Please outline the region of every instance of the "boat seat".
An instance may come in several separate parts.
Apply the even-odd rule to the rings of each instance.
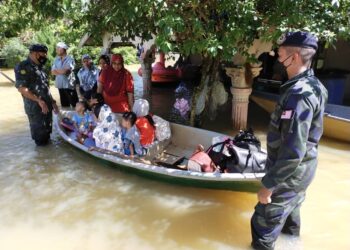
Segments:
[[[186,169],[186,161],[189,159],[193,152],[193,149],[191,148],[182,147],[173,143],[170,143],[162,152],[162,153],[158,155],[154,158],[154,162],[160,165],[172,168],[178,169],[182,169],[182,170]]]

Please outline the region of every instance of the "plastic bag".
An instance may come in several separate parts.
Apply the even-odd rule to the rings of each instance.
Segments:
[[[170,123],[159,116],[153,115],[152,117],[155,123],[156,128],[155,133],[156,137],[158,141],[163,141],[170,138],[171,136],[171,134]]]

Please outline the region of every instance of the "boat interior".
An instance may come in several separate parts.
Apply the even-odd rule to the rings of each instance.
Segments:
[[[185,170],[187,170],[187,164],[188,160],[194,152],[198,144],[202,144],[206,150],[211,145],[213,137],[225,135],[218,133],[197,128],[170,123],[171,129],[171,138],[160,142],[156,141],[146,149],[148,149],[147,155],[143,157],[136,157],[133,159],[137,161],[139,160],[146,164],[159,165],[164,167]],[[64,117],[71,118],[74,111],[61,111],[60,116],[60,122]],[[110,154],[123,158],[129,157],[119,153],[115,153],[107,150],[96,149],[103,153]],[[68,136],[69,131],[60,126],[61,130],[65,132]]]

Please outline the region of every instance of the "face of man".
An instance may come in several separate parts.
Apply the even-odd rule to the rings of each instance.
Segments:
[[[44,65],[46,63],[47,59],[47,53],[45,52],[34,52],[36,51],[32,52],[33,57],[32,58],[34,59],[35,63]]]
[[[66,50],[62,48],[58,47],[56,47],[56,54],[59,56],[63,56],[66,52]]]
[[[117,62],[112,62],[112,66],[115,71],[118,71],[122,69],[123,65],[121,62],[115,61]]]
[[[82,64],[83,62],[83,66],[86,68],[89,68],[91,65],[91,60],[89,59],[83,59]]]
[[[291,52],[293,53],[288,52],[288,50],[284,47],[280,47],[278,50],[278,61],[284,66],[288,73],[289,66],[290,67],[295,62],[295,58],[296,52]]]

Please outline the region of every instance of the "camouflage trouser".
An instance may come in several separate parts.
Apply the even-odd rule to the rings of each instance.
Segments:
[[[300,232],[300,207],[305,198],[305,192],[301,192],[297,193],[293,191],[286,191],[284,192],[274,193],[272,197],[272,203],[265,205],[258,203],[255,208],[255,211],[251,219],[252,248],[257,249],[274,249],[274,245],[277,238],[281,232],[292,235],[298,236]]]
[[[50,138],[50,135],[52,131],[52,113],[50,112],[46,115],[40,112],[41,113],[27,114],[29,120],[31,133],[32,138],[38,146],[44,145],[48,143]]]

